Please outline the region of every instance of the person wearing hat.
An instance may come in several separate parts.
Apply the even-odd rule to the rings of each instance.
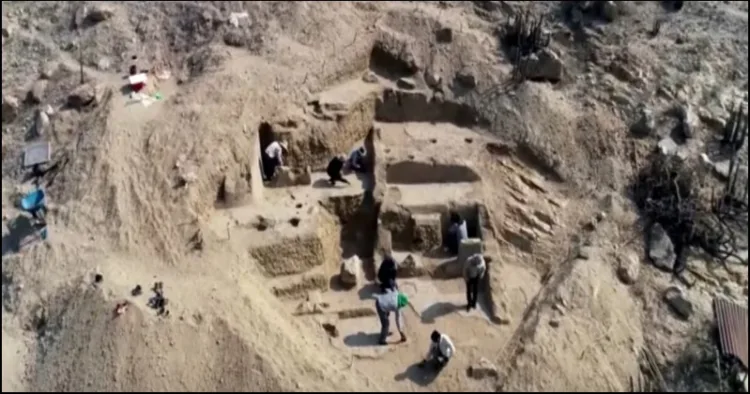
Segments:
[[[348,160],[348,165],[350,169],[358,173],[365,173],[365,160],[366,150],[364,146],[361,146],[350,153]]]
[[[329,163],[327,167],[326,172],[329,177],[329,182],[331,186],[335,186],[336,182],[342,182],[350,185],[349,181],[343,178],[342,171],[346,162],[346,158],[343,154],[339,154],[332,159]]]
[[[390,314],[395,313],[396,326],[400,334],[400,341],[405,343],[406,337],[403,330],[402,323],[403,316],[401,311],[409,302],[408,297],[404,294],[396,290],[388,289],[384,294],[374,294],[376,311],[381,323],[381,330],[378,344],[383,345],[387,344],[386,340],[389,334]]]
[[[267,146],[262,154],[262,167],[264,178],[264,180],[269,181],[274,177],[277,167],[283,166],[283,154],[288,151],[288,146],[286,142],[282,141],[274,141]]]
[[[431,340],[428,352],[424,360],[420,362],[419,367],[422,368],[428,365],[432,366],[439,371],[445,366],[455,353],[455,347],[450,338],[446,335],[434,330],[431,335]]]

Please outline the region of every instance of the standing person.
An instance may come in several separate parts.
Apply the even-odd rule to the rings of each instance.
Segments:
[[[346,160],[344,155],[341,154],[334,157],[329,163],[327,167],[326,172],[329,177],[329,181],[331,186],[335,186],[336,182],[342,182],[348,184],[350,184],[348,180],[344,179],[342,175],[342,171]]]
[[[397,290],[398,288],[396,283],[397,273],[397,264],[395,260],[390,255],[386,255],[381,264],[378,270],[377,275],[381,290],[384,293],[389,290]]]
[[[458,254],[459,245],[461,244],[461,241],[468,238],[467,225],[465,220],[456,212],[450,212],[450,219],[451,225],[448,232],[449,232],[446,246],[449,252],[454,255]]]
[[[420,368],[430,365],[435,367],[439,372],[445,366],[455,353],[455,347],[450,338],[446,334],[442,334],[436,330],[431,333],[431,340],[428,352],[424,360],[419,365]]]
[[[463,268],[463,274],[466,285],[467,310],[476,309],[479,289],[479,284],[486,272],[486,263],[482,254],[476,253],[468,258]]]
[[[382,294],[374,294],[375,300],[376,311],[381,324],[381,330],[378,343],[380,345],[387,345],[387,338],[389,334],[390,318],[390,313],[395,313],[395,319],[397,328],[400,334],[400,341],[405,343],[406,337],[403,330],[402,323],[403,316],[401,311],[409,302],[408,297],[404,294],[395,290],[390,289]]]
[[[362,146],[352,151],[349,156],[348,161],[349,168],[358,173],[365,173],[365,161],[366,150],[364,146]]]
[[[283,166],[283,154],[288,152],[288,147],[285,141],[278,142],[277,140],[268,145],[262,153],[262,161],[263,173],[265,177],[264,180],[268,181],[272,180],[275,174],[277,167]]]

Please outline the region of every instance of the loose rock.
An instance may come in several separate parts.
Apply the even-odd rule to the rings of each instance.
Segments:
[[[640,263],[638,256],[631,252],[618,257],[618,265],[617,274],[619,279],[625,284],[633,284],[637,279],[639,275]]]
[[[475,379],[483,379],[487,377],[498,378],[498,371],[496,366],[486,358],[482,357],[475,363],[468,368],[468,372],[469,376]]]
[[[541,51],[531,55],[524,59],[525,65],[526,78],[533,80],[544,80],[552,82],[557,82],[562,78],[564,70],[564,65],[557,54],[547,47]]]
[[[42,65],[40,72],[40,77],[43,79],[52,79],[54,76],[59,67],[58,63],[54,61],[50,61]]]
[[[693,305],[686,297],[680,288],[672,286],[665,290],[664,295],[664,299],[676,314],[683,319],[687,319],[693,314]]]
[[[398,266],[398,276],[406,278],[422,276],[422,275],[426,274],[426,270],[422,262],[418,258],[411,254],[409,254]]]
[[[36,104],[43,102],[45,95],[47,87],[48,82],[45,80],[37,80],[33,85],[31,89],[28,94],[28,99],[31,103]]]
[[[663,155],[670,156],[678,153],[678,146],[676,142],[670,137],[666,137],[659,141],[658,146],[659,150]]]
[[[673,244],[667,233],[659,223],[655,223],[649,231],[648,248],[648,255],[654,265],[658,268],[667,271],[671,271],[673,267],[676,257]]]
[[[426,84],[431,88],[435,88],[440,86],[442,82],[442,78],[437,74],[429,71],[425,71],[423,76]]]
[[[397,82],[397,86],[400,88],[410,90],[415,88],[416,87],[416,83],[413,79],[404,77],[405,78],[400,78]]]
[[[36,137],[40,137],[45,136],[49,127],[50,121],[47,113],[39,109],[36,114],[34,126],[34,130]]]
[[[686,105],[681,105],[675,108],[675,112],[680,122],[679,128],[682,137],[687,139],[692,138],[693,134],[693,130],[697,122],[697,116],[689,105],[685,104]]]
[[[356,286],[361,278],[362,274],[362,265],[361,261],[358,256],[355,255],[351,257],[342,261],[340,268],[339,279],[342,285],[350,287]]]
[[[3,95],[2,100],[2,123],[8,123],[14,121],[17,117],[20,109],[20,105],[19,101],[15,97],[8,95]]]

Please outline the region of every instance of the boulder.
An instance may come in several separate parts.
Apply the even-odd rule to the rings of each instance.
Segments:
[[[93,23],[97,23],[102,22],[109,19],[114,15],[114,11],[109,5],[105,4],[94,4],[91,8],[86,15],[86,20],[87,20]]]
[[[636,254],[631,252],[618,257],[618,263],[617,274],[619,279],[625,284],[633,284],[637,279],[639,275],[640,264],[640,260]]]
[[[443,27],[438,29],[435,31],[435,38],[438,43],[448,43],[452,42],[453,38],[453,32],[451,28],[447,27]]]
[[[474,74],[466,70],[457,73],[455,77],[456,82],[465,87],[471,89],[475,88],[477,86],[477,82],[476,78]]]
[[[538,80],[545,80],[553,82],[557,82],[562,78],[564,71],[564,65],[559,56],[549,48],[545,48],[539,52],[531,55],[525,58],[525,73],[527,79]]]
[[[351,257],[342,261],[340,267],[339,280],[341,284],[347,287],[353,287],[357,285],[360,281],[362,277],[362,265],[361,261],[358,256],[355,255]]]
[[[95,105],[101,102],[106,88],[102,85],[91,83],[86,83],[75,88],[68,96],[67,103],[72,108],[80,109],[91,105]]]
[[[610,22],[614,21],[617,17],[618,13],[618,9],[617,5],[615,1],[602,1],[600,7],[601,16],[606,20]]]
[[[630,132],[634,135],[638,137],[644,137],[651,136],[655,134],[655,120],[651,110],[644,107],[639,108],[639,115],[637,121],[631,125]]]
[[[666,137],[659,141],[658,146],[659,151],[662,155],[669,156],[677,154],[679,148],[676,142],[670,137]]]
[[[223,39],[224,43],[229,46],[236,47],[241,47],[245,46],[246,38],[242,31],[236,30],[230,30],[224,34]]]
[[[679,126],[679,130],[682,137],[686,139],[692,138],[694,132],[694,128],[697,126],[698,117],[695,113],[690,105],[686,104],[675,107],[675,113],[680,123]]]
[[[3,95],[2,100],[2,123],[8,123],[14,121],[17,117],[19,113],[20,109],[20,102],[14,97],[10,95]]]
[[[402,89],[411,90],[415,88],[416,87],[416,83],[413,78],[401,77],[397,82],[397,86]]]
[[[693,314],[693,305],[685,296],[681,289],[675,286],[671,286],[664,291],[664,299],[672,310],[681,318],[686,320]]]
[[[40,137],[44,136],[49,128],[50,122],[49,117],[46,112],[41,110],[37,110],[35,118],[34,127],[34,132],[36,135],[36,137]]]
[[[650,228],[648,236],[648,255],[653,264],[658,268],[662,270],[671,272],[676,258],[673,244],[669,236],[659,223],[655,223]]]
[[[398,276],[404,278],[408,278],[417,277],[425,275],[427,271],[421,260],[417,257],[409,253],[403,261],[398,264]]]
[[[391,31],[382,30],[374,43],[370,56],[372,65],[392,73],[404,75],[411,75],[417,72],[421,67],[420,63],[415,55],[412,40],[408,36]]]
[[[482,357],[473,364],[468,368],[468,372],[469,376],[475,379],[483,379],[489,377],[494,378],[498,378],[498,370],[496,366],[486,358]]]
[[[33,84],[31,89],[28,93],[28,99],[31,103],[36,104],[42,103],[44,100],[48,82],[45,80],[38,80]]]

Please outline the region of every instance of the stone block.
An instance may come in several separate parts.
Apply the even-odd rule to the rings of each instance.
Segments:
[[[435,248],[439,248],[442,244],[441,215],[436,213],[434,214],[414,214],[412,217],[413,224],[412,245],[412,249],[422,251],[431,250]]]
[[[463,267],[466,261],[470,256],[474,254],[483,252],[482,241],[477,238],[468,238],[463,240],[459,246],[458,257],[459,266]]]

